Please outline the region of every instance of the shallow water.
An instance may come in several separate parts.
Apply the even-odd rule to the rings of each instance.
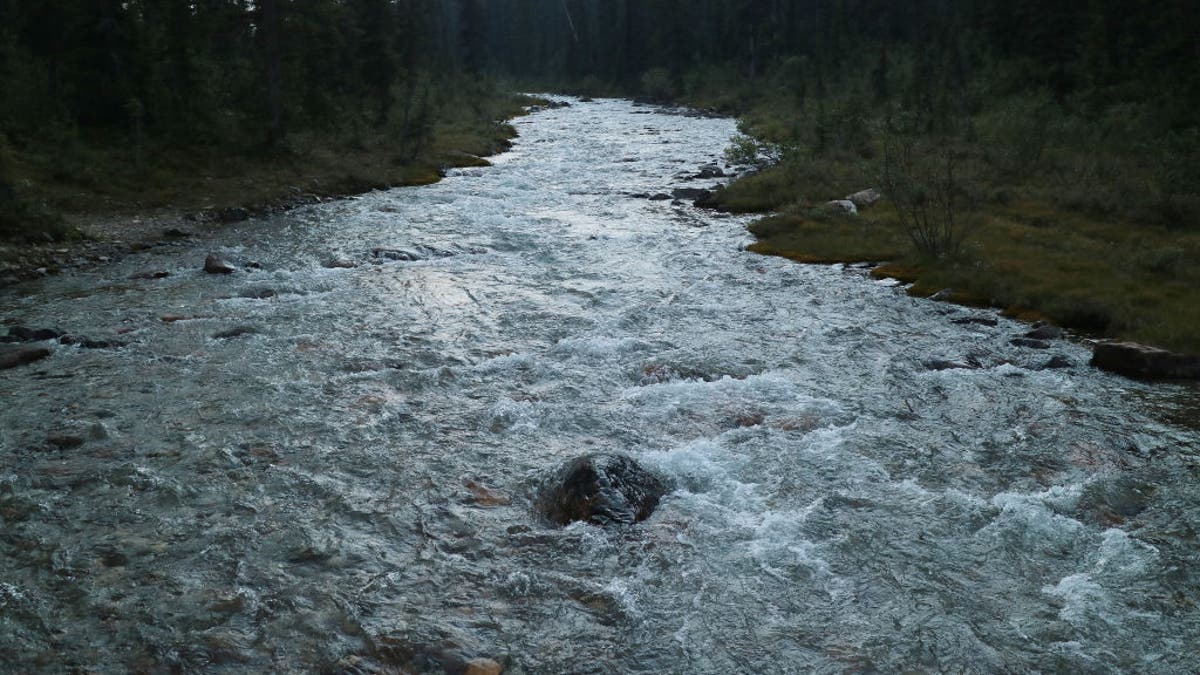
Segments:
[[[221,231],[204,241],[134,256],[102,269],[53,278],[0,295],[3,320],[127,342],[121,349],[57,348],[52,358],[0,376],[0,666],[23,672],[229,671],[440,672],[474,656],[497,659],[509,673],[1200,672],[1200,489],[1199,395],[1187,386],[1142,384],[1093,371],[1084,347],[1063,341],[1047,353],[1008,344],[1024,327],[1001,318],[998,328],[951,323],[974,311],[912,298],[858,270],[800,265],[745,253],[747,220],[632,196],[684,185],[672,176],[718,158],[735,125],[605,100],[519,119],[520,140],[490,168],[461,170],[437,185],[379,192]],[[675,488],[649,520],[632,528],[552,527],[532,510],[539,482],[570,457],[597,450],[627,452],[673,481]],[[218,278],[197,270],[209,250],[257,268]],[[422,246],[456,254],[382,263],[371,250]],[[973,358],[984,368],[932,371],[923,362]],[[45,439],[66,433],[86,439],[82,446],[59,450]],[[1066,370],[1039,369],[1054,353],[1078,364]],[[133,273],[161,269],[173,275],[158,281],[129,281]],[[325,269],[336,256],[361,263],[354,269]],[[254,332],[225,340],[211,336],[239,326]]]

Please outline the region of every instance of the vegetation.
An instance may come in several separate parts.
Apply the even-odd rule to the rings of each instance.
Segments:
[[[440,167],[472,163],[503,146],[513,129],[497,122],[520,111],[521,100],[472,69],[467,4],[451,0],[217,0],[0,1],[0,149],[0,238],[39,241],[74,236],[56,213],[118,213],[162,207],[187,210],[283,202],[305,194],[336,195],[378,187],[436,180]]]

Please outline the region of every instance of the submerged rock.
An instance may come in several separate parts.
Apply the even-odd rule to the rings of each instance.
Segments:
[[[1133,342],[1104,342],[1095,346],[1090,364],[1102,369],[1131,377],[1155,379],[1200,379],[1200,356],[1185,355]]]
[[[1050,343],[1040,339],[1025,337],[1017,337],[1010,340],[1010,344],[1020,347],[1035,349],[1047,349],[1051,347]]]
[[[52,353],[49,349],[41,347],[0,345],[0,370],[10,369],[38,361],[47,357]]]
[[[707,199],[711,196],[712,192],[711,190],[699,188],[677,188],[672,191],[671,195],[674,199],[681,200],[691,200],[695,201]]]
[[[206,258],[203,269],[207,274],[231,274],[236,270],[231,264],[214,254],[209,254]]]
[[[32,329],[21,326],[14,326],[9,328],[8,335],[0,339],[0,342],[16,343],[19,342],[34,342],[57,339],[63,336],[62,332],[51,329]]]
[[[1046,340],[1059,339],[1063,337],[1064,333],[1062,329],[1056,326],[1050,325],[1044,325],[1035,328],[1025,334],[1025,338],[1040,340]]]
[[[539,509],[549,520],[562,525],[581,520],[600,525],[620,524],[627,525],[642,521],[649,517],[669,488],[667,483],[631,458],[620,454],[598,453],[583,456],[571,461],[564,466],[545,488],[538,504]]]
[[[218,212],[217,217],[220,223],[227,224],[241,222],[249,219],[251,215],[248,209],[240,207],[223,208]]]

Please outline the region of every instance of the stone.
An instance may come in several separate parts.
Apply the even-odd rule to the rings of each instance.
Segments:
[[[1046,341],[1033,338],[1021,337],[1010,339],[1010,344],[1018,347],[1022,347],[1034,349],[1048,349],[1051,345]]]
[[[579,457],[565,464],[544,488],[538,504],[539,511],[550,520],[561,525],[582,521],[600,525],[631,525],[649,517],[669,488],[667,483],[628,456],[608,453],[595,453]]]
[[[1200,379],[1200,356],[1181,354],[1133,342],[1114,341],[1096,344],[1090,364],[1101,369],[1130,377],[1150,379]]]
[[[940,290],[929,297],[930,300],[942,302],[943,301],[951,301],[954,294],[954,289],[946,288],[941,290]]]
[[[156,280],[169,277],[171,273],[167,271],[163,271],[150,271],[138,273],[130,276],[130,280]]]
[[[52,353],[48,348],[22,345],[0,345],[0,370],[10,369],[35,362],[47,357]]]
[[[664,193],[658,193],[647,197],[651,201],[667,201],[672,199],[671,196]]]
[[[497,662],[488,658],[475,658],[466,662],[465,666],[464,675],[500,675],[502,672],[502,666]]]
[[[9,328],[8,335],[4,338],[0,338],[0,342],[33,342],[57,339],[63,336],[62,332],[51,329],[32,329],[21,326],[14,326]]]
[[[839,210],[848,215],[857,215],[858,211],[858,207],[854,202],[847,199],[841,200],[832,200],[826,203],[826,205],[836,210]]]
[[[844,199],[851,202],[860,210],[869,208],[883,199],[883,194],[878,190],[874,188],[870,188],[850,195]]]
[[[938,371],[960,369],[975,369],[980,366],[949,360],[929,360],[922,363],[927,370]]]
[[[209,254],[206,258],[203,269],[206,273],[213,274],[231,274],[236,270],[231,264],[214,254]]]
[[[1045,340],[1059,339],[1063,337],[1064,331],[1059,327],[1051,325],[1043,325],[1032,330],[1026,333],[1024,337],[1032,339]]]
[[[248,326],[239,326],[212,334],[212,339],[227,339],[255,334],[259,332],[256,328]]]
[[[711,196],[712,191],[707,189],[699,188],[677,188],[672,191],[671,195],[674,199],[681,200],[693,200],[693,201],[705,199]]]
[[[352,269],[357,267],[357,263],[345,257],[339,256],[325,262],[324,267],[328,269]]]
[[[52,446],[61,450],[77,448],[83,445],[85,441],[82,437],[71,434],[52,434],[47,437],[47,443]]]
[[[463,484],[472,493],[472,498],[475,503],[485,507],[504,506],[511,504],[511,498],[507,495],[475,481],[469,480]]]
[[[999,322],[997,318],[989,316],[983,316],[973,315],[950,320],[953,323],[959,325],[978,325],[990,327],[997,327]]]
[[[1075,363],[1064,355],[1053,355],[1042,367],[1043,370],[1048,370],[1070,368],[1074,367]]]
[[[244,221],[250,219],[250,213],[247,209],[240,207],[233,207],[220,210],[217,214],[217,219],[224,224],[230,224]]]
[[[164,237],[172,239],[188,238],[194,236],[190,232],[177,228],[174,227],[165,229],[162,233]]]

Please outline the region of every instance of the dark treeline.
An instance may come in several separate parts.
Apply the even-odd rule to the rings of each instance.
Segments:
[[[1154,99],[1171,102],[1175,124],[1193,123],[1200,96],[1200,19],[1194,4],[1185,0],[1134,3],[1115,0],[1065,0],[1057,3],[1034,0],[917,0],[901,3],[872,0],[490,0],[485,3],[489,28],[488,61],[504,72],[552,83],[614,85],[635,92],[650,72],[662,68],[677,93],[688,94],[704,87],[703,77],[726,69],[726,77],[743,82],[790,70],[793,89],[832,87],[845,81],[850,71],[873,69],[879,94],[888,95],[889,50],[911,59],[917,76],[936,77],[960,88],[972,76],[987,75],[993,90],[1022,91],[1041,86],[1061,99],[1087,91],[1095,102]]]
[[[463,70],[459,36],[467,4],[454,0],[43,0],[0,0],[0,126],[11,136],[40,133],[50,126],[181,135],[195,140],[221,142],[251,138],[275,140],[289,130],[327,127],[354,122],[383,124],[399,108],[411,106]]]

